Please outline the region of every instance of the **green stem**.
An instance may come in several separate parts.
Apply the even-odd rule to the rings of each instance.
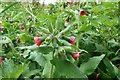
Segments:
[[[53,64],[51,68],[51,73],[50,78],[53,78]]]
[[[58,34],[57,33],[57,37],[59,37],[63,34],[67,32],[69,29],[70,31],[71,26],[69,25],[68,27],[63,30]]]
[[[119,24],[118,33],[119,37],[120,35],[120,0],[118,3],[119,7],[118,5],[118,26]]]
[[[80,22],[81,24],[80,19],[80,15],[78,13],[78,25],[77,32],[78,30],[77,39],[76,47],[79,48],[80,35],[80,32],[79,31],[81,27]],[[80,10],[80,9],[80,2],[78,7],[79,7],[78,9]]]
[[[52,63],[51,69],[50,78],[53,78],[53,65]],[[55,48],[54,49],[54,50],[52,54],[52,60],[54,58]]]
[[[6,8],[0,13],[3,13],[4,12],[14,5],[18,3],[19,2],[14,2],[16,3],[13,3]]]

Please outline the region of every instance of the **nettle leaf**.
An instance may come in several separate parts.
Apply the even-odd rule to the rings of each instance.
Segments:
[[[98,66],[103,58],[104,58],[105,54],[100,55],[102,56],[93,57],[88,60],[88,62],[81,64],[80,68],[80,72],[81,71],[87,75],[91,75]]]
[[[2,67],[3,67],[2,70],[3,78],[19,78],[19,77],[23,72],[26,68],[27,66],[27,64],[19,64],[19,65],[14,63],[12,60],[4,60]]]
[[[61,76],[66,76],[68,78],[80,78],[84,80],[85,79],[87,79],[87,76],[79,70],[79,68],[70,62],[69,61],[55,58],[52,60],[51,59],[51,63],[54,65],[55,65],[56,70],[58,71]]]
[[[30,55],[29,59],[30,59],[37,62],[40,66],[45,66],[46,60],[42,53],[35,51],[33,52],[31,52]]]
[[[39,52],[44,54],[48,54],[54,50],[55,49],[51,46],[44,45],[40,45],[40,47],[39,47],[35,44],[36,45],[22,47],[18,47],[21,49],[26,49],[35,50],[39,51]]]

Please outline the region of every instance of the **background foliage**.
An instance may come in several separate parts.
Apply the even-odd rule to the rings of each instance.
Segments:
[[[37,78],[72,78],[91,79],[96,78],[105,79],[109,78],[110,79],[120,79],[120,37],[118,33],[118,27],[119,29],[118,20],[119,15],[118,10],[118,3],[112,3],[106,2],[98,4],[94,2],[86,3],[67,3],[63,2],[61,3],[52,4],[46,5],[48,6],[38,3],[30,3],[32,4],[24,3],[1,3],[0,5],[1,11],[0,15],[2,23],[0,29],[3,25],[4,29],[0,31],[0,54],[3,58],[3,62],[0,66],[0,78],[32,78],[30,79]],[[42,42],[41,46],[37,46],[34,41],[34,36],[35,38],[37,33]],[[72,36],[76,37],[75,45],[69,43],[68,39]],[[80,52],[80,57],[75,60],[72,55],[76,52]],[[82,16],[80,14],[81,9],[86,11],[86,15]],[[22,31],[21,26],[25,26]],[[99,77],[95,77],[98,75],[99,73]]]

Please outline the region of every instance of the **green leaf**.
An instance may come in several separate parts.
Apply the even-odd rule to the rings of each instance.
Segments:
[[[32,50],[26,50],[25,52],[24,50],[23,57],[26,58],[28,56],[31,51]]]
[[[40,52],[44,54],[49,54],[49,53],[54,51],[54,48],[51,46],[46,46],[48,45],[44,46],[40,46],[38,50]]]
[[[112,47],[118,46],[120,44],[113,39],[111,40],[109,40],[108,43],[111,44]]]
[[[51,74],[51,70],[52,64],[48,61],[45,65],[42,75],[42,76],[46,78],[50,78]]]
[[[73,45],[71,44],[67,41],[66,40],[58,39],[58,44],[64,46],[68,46]]]
[[[12,42],[8,37],[4,36],[0,36],[0,44],[3,44],[11,42],[12,44]],[[3,39],[3,40],[2,41],[2,39]]]
[[[39,47],[35,44],[36,45],[22,47],[18,47],[21,49],[26,49],[35,50],[39,51],[39,52],[44,54],[48,54],[54,50],[55,49],[51,46],[44,45],[40,45],[40,47]]]
[[[37,62],[40,66],[45,66],[46,60],[44,56],[42,56],[44,55],[39,52],[35,51],[33,52],[31,52],[30,55],[29,59],[30,59]]]
[[[50,21],[51,24],[48,26],[49,32],[51,32],[52,34],[53,30],[53,25]]]
[[[39,69],[31,70],[31,71],[27,69],[28,70],[26,70],[22,73],[22,77],[27,78],[31,77],[31,76],[36,74],[40,72],[40,70]]]
[[[13,74],[15,75],[12,75],[14,79],[15,78],[19,78],[19,77],[23,72],[26,68],[27,66],[27,64],[23,64],[23,65],[16,66],[15,70],[14,68],[13,71],[14,69]]]
[[[42,73],[42,76],[46,78],[50,78],[51,77],[51,73],[52,63],[51,65],[50,60],[52,60],[52,54],[54,53],[50,53],[46,55],[44,55],[47,61],[45,65],[44,69]]]
[[[96,51],[99,52],[107,52],[106,46],[105,48],[103,45],[101,45],[96,43],[95,45],[96,47]]]
[[[29,41],[31,39],[29,35],[24,34],[20,37],[20,41],[23,42]]]
[[[88,62],[84,63],[82,63],[80,67],[80,71],[81,71],[87,75],[91,75],[98,66],[101,60],[104,58],[105,54],[100,55],[102,56],[93,57],[88,60]],[[91,66],[91,64],[92,64],[92,65]]]
[[[50,34],[49,30],[43,27],[40,27],[40,29],[43,33]]]
[[[0,66],[0,80],[2,80],[2,68]]]
[[[51,63],[54,65],[55,65],[56,70],[58,71],[61,76],[67,76],[69,78],[80,78],[84,80],[85,79],[87,79],[87,76],[79,70],[79,68],[70,62],[69,61],[55,58],[52,60],[51,59]]]
[[[115,73],[116,77],[117,75],[118,80],[120,80],[120,71],[116,66],[111,63],[114,69]]]
[[[111,77],[114,78],[115,76],[114,68],[113,68],[111,63],[109,59],[106,57],[106,59],[105,57],[103,61],[106,66],[107,69]]]
[[[3,78],[18,78],[26,68],[27,66],[27,64],[19,64],[21,65],[16,64],[11,60],[4,60],[3,65],[1,66],[3,66],[2,70],[3,76]]]
[[[104,78],[110,78],[108,79],[112,78],[100,69],[98,69],[98,73],[99,72],[101,77]]]

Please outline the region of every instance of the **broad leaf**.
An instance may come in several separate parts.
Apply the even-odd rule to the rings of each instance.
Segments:
[[[30,59],[37,62],[40,66],[45,66],[46,60],[44,56],[42,56],[44,55],[36,51],[32,52],[30,54],[29,60]]]
[[[95,44],[96,48],[97,53],[98,52],[102,52],[100,53],[104,52],[107,52],[107,48],[105,46],[97,44]]]
[[[120,80],[120,71],[116,66],[111,63],[114,69],[115,73],[116,77],[117,75],[118,80]]]
[[[67,78],[76,78],[87,79],[87,76],[79,70],[79,68],[70,62],[65,60],[53,58],[55,59],[51,60],[51,62],[54,66],[55,65],[56,70],[58,71],[61,76],[67,76]]]
[[[106,66],[107,69],[111,77],[114,78],[115,76],[114,68],[113,67],[109,59],[106,57],[103,61]]]
[[[42,76],[46,78],[50,78],[51,76],[51,72],[52,64],[49,62],[48,61],[45,65],[42,75]]]
[[[47,61],[45,65],[44,69],[42,73],[42,76],[46,78],[50,78],[51,77],[51,73],[52,63],[51,65],[50,60],[52,60],[52,53],[48,53],[50,54],[44,55]]]
[[[2,71],[3,75],[2,74],[3,78],[19,78],[19,77],[23,72],[26,68],[27,66],[27,64],[19,64],[21,65],[16,64],[11,60],[5,60],[3,63],[2,67]]]
[[[22,49],[25,49],[36,50],[40,52],[41,53],[45,54],[49,54],[50,51],[51,53],[54,49],[52,46],[42,45],[39,47],[35,45],[30,46],[20,47],[18,48]]]
[[[39,69],[31,70],[31,71],[28,69],[26,70],[22,73],[22,75],[24,78],[28,78],[31,77],[31,76],[36,74],[40,72],[40,70]]]
[[[112,78],[110,76],[100,69],[98,69],[98,73],[99,72],[101,77],[104,78]]]
[[[81,71],[87,75],[91,75],[98,66],[101,60],[104,58],[105,54],[100,55],[102,56],[93,57],[88,60],[88,62],[81,64],[80,68],[80,72]]]

